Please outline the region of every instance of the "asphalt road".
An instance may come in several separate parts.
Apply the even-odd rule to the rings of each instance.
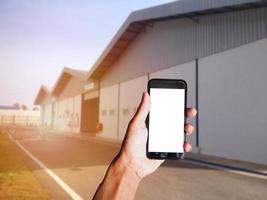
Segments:
[[[179,161],[166,162],[153,174],[144,179],[141,183],[137,192],[136,199],[145,200],[155,199],[165,200],[180,199],[185,200],[234,199],[250,200],[254,199],[261,200],[267,200],[267,180],[241,175],[219,170],[203,167],[196,165]],[[39,132],[35,130],[21,129],[16,129],[16,131],[10,129],[10,134],[38,159],[42,162],[58,176],[79,195],[85,199],[91,199],[94,193],[102,179],[109,164],[118,151],[118,147],[97,142],[86,137],[73,137],[60,134],[48,133],[41,136]],[[21,154],[43,186],[48,192],[52,199],[70,199],[69,195],[32,160],[21,150]]]

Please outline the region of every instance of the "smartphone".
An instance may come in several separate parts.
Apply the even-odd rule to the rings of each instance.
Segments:
[[[151,108],[146,120],[146,124],[148,131],[147,145],[147,149],[146,154],[149,159],[179,159],[183,157],[184,153],[184,149],[183,147],[185,139],[184,127],[185,121],[185,116],[187,93],[187,85],[184,80],[168,79],[149,79],[147,90],[150,95],[151,103]]]

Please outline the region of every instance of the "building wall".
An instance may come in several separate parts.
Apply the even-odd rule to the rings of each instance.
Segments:
[[[267,45],[267,38],[247,45],[207,57],[199,60],[199,128],[201,152],[207,154],[248,161],[259,163],[267,164],[267,145],[266,147],[267,136],[266,132],[267,128],[267,109],[266,105],[267,101]]]
[[[266,110],[267,94],[263,91],[267,91],[267,67],[266,69],[267,59],[266,55],[267,49],[267,39],[264,39],[200,59],[199,60],[199,80],[198,84],[199,94],[199,143],[201,153],[234,159],[248,161],[258,163],[267,164],[266,147],[267,136],[265,133],[267,129],[266,118],[267,120],[267,108]],[[100,136],[118,139],[122,139],[125,133],[128,124],[135,110],[139,103],[142,91],[146,89],[147,79],[147,75],[109,87],[101,88],[100,95],[100,120],[104,125],[104,129]],[[188,106],[196,106],[196,61],[193,61],[149,74],[149,78],[170,78],[185,79],[188,84]],[[115,109],[117,114],[118,103],[119,105],[119,124],[117,120],[118,116],[109,116],[109,109]],[[194,134],[187,139],[195,146],[196,142],[196,135]],[[188,121],[195,124],[195,120]],[[118,131],[117,125],[119,128],[119,136],[117,135]],[[107,113],[103,116],[103,110]]]
[[[73,98],[74,106],[74,111],[73,109],[74,116],[74,120],[72,129],[73,129],[72,131],[77,133],[80,132],[81,120],[81,107],[82,99],[82,95],[78,95]]]
[[[100,93],[100,122],[103,123],[104,129],[100,134],[100,136],[112,138],[122,140],[126,132],[127,128],[129,122],[133,116],[141,100],[142,92],[147,90],[148,74],[147,76],[143,76],[127,81],[122,82],[116,85],[109,87],[101,88]],[[195,61],[187,63],[164,70],[161,70],[157,72],[149,74],[149,78],[170,78],[185,79],[188,84],[188,106],[195,106],[195,83]],[[110,116],[109,112],[112,108],[116,109],[116,113],[119,111],[119,116]],[[195,145],[195,136],[192,136],[187,139]],[[195,120],[188,120],[193,124],[195,124]],[[119,103],[119,110],[117,109]],[[119,135],[117,134],[119,130]],[[119,119],[119,122],[116,120]]]
[[[119,102],[119,139],[121,140],[124,138],[127,128],[129,122],[134,115],[136,111],[141,100],[142,94],[143,92],[147,90],[147,86],[148,76],[143,76],[138,78],[124,82],[120,83]]]
[[[40,105],[41,109],[41,124],[42,126],[51,127],[52,123],[51,124],[52,117],[51,119],[52,115],[52,110],[51,111],[48,109],[53,109],[51,108],[53,107],[48,108],[51,103],[51,98],[50,94],[47,94],[47,92],[42,102],[42,105]]]
[[[46,123],[46,126],[57,130],[69,132],[73,132],[77,133],[81,131],[81,120],[82,94],[86,91],[85,97],[90,99],[90,96],[94,96],[98,95],[99,83],[91,80],[86,81],[76,77],[72,76],[70,80],[65,87],[61,92],[59,96],[53,98],[48,94],[43,101],[42,110],[42,119],[44,126]]]
[[[266,57],[267,15],[267,8],[261,8],[215,15],[201,16],[199,24],[186,19],[169,20],[155,23],[138,36],[116,63],[106,71],[100,82],[101,88],[100,102],[107,104],[111,101],[113,107],[117,110],[116,104],[120,104],[120,119],[118,124],[117,118],[109,118],[104,124],[104,136],[115,138],[122,138],[126,128],[127,123],[130,119],[130,114],[127,118],[123,116],[124,102],[120,97],[127,96],[128,92],[126,88],[120,89],[125,82],[150,74],[150,78],[184,78],[188,83],[188,106],[196,106],[196,59],[199,59],[199,81],[198,85],[199,97],[199,143],[201,153],[259,163],[267,164],[265,140],[266,141],[266,108],[267,97],[265,93],[267,85]],[[196,144],[196,134],[189,137],[191,143]]]
[[[99,113],[99,122],[103,124],[103,129],[99,134],[99,136],[104,137],[118,139],[118,106],[119,102],[118,101],[119,89],[119,85],[118,84],[103,88],[100,88]]]
[[[42,110],[44,111],[43,126],[51,128],[52,124],[52,105],[53,104],[50,103],[42,105]]]
[[[150,78],[161,78],[178,79],[182,79],[186,80],[188,88],[187,106],[190,107],[195,107],[196,105],[196,90],[195,73],[196,63],[197,62],[193,61],[184,64],[172,67],[168,69],[157,71],[159,72],[152,73],[150,74]],[[196,144],[196,133],[192,135],[187,137],[187,140],[190,141],[193,146],[197,145]],[[188,122],[194,124],[195,126],[195,119],[189,119]],[[194,150],[198,150],[195,147]]]
[[[54,129],[62,131],[71,132],[77,133],[80,132],[81,114],[81,110],[82,92],[84,91],[85,81],[73,76],[72,76],[70,80],[65,87],[58,97],[55,98],[55,104],[54,102],[55,108],[55,114]]]
[[[76,96],[57,101],[55,103],[55,124],[54,128],[57,130],[73,132],[80,132],[81,109],[81,101],[82,95],[76,95]]]
[[[267,37],[267,8],[259,8],[254,9],[209,15],[199,17],[199,24],[187,18],[161,21],[154,23],[146,28],[146,30],[139,35],[126,50],[116,63],[106,71],[101,80],[101,87],[104,87],[135,78],[157,71],[181,64],[219,52],[229,49]]]

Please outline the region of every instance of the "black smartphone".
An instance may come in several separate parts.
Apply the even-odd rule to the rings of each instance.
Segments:
[[[147,157],[151,159],[179,159],[183,157],[184,153],[184,149],[183,147],[185,139],[184,127],[185,121],[186,104],[187,94],[187,85],[184,80],[168,79],[151,79],[148,83],[148,93],[150,94],[151,104],[151,108],[146,120],[146,125],[148,130],[147,147]]]

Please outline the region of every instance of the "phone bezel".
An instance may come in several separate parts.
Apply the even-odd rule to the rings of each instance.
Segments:
[[[148,82],[147,86],[147,90],[150,95],[150,88],[172,88],[185,89],[185,107],[184,114],[186,114],[187,98],[187,84],[185,80],[181,79],[150,79]],[[150,159],[181,159],[184,155],[184,153],[180,153],[162,152],[150,152],[148,151],[149,137],[149,113],[146,119],[146,125],[148,132],[147,142],[146,147],[146,156]],[[186,135],[184,132],[184,142],[186,139]],[[186,121],[186,116],[184,119],[184,124]]]

